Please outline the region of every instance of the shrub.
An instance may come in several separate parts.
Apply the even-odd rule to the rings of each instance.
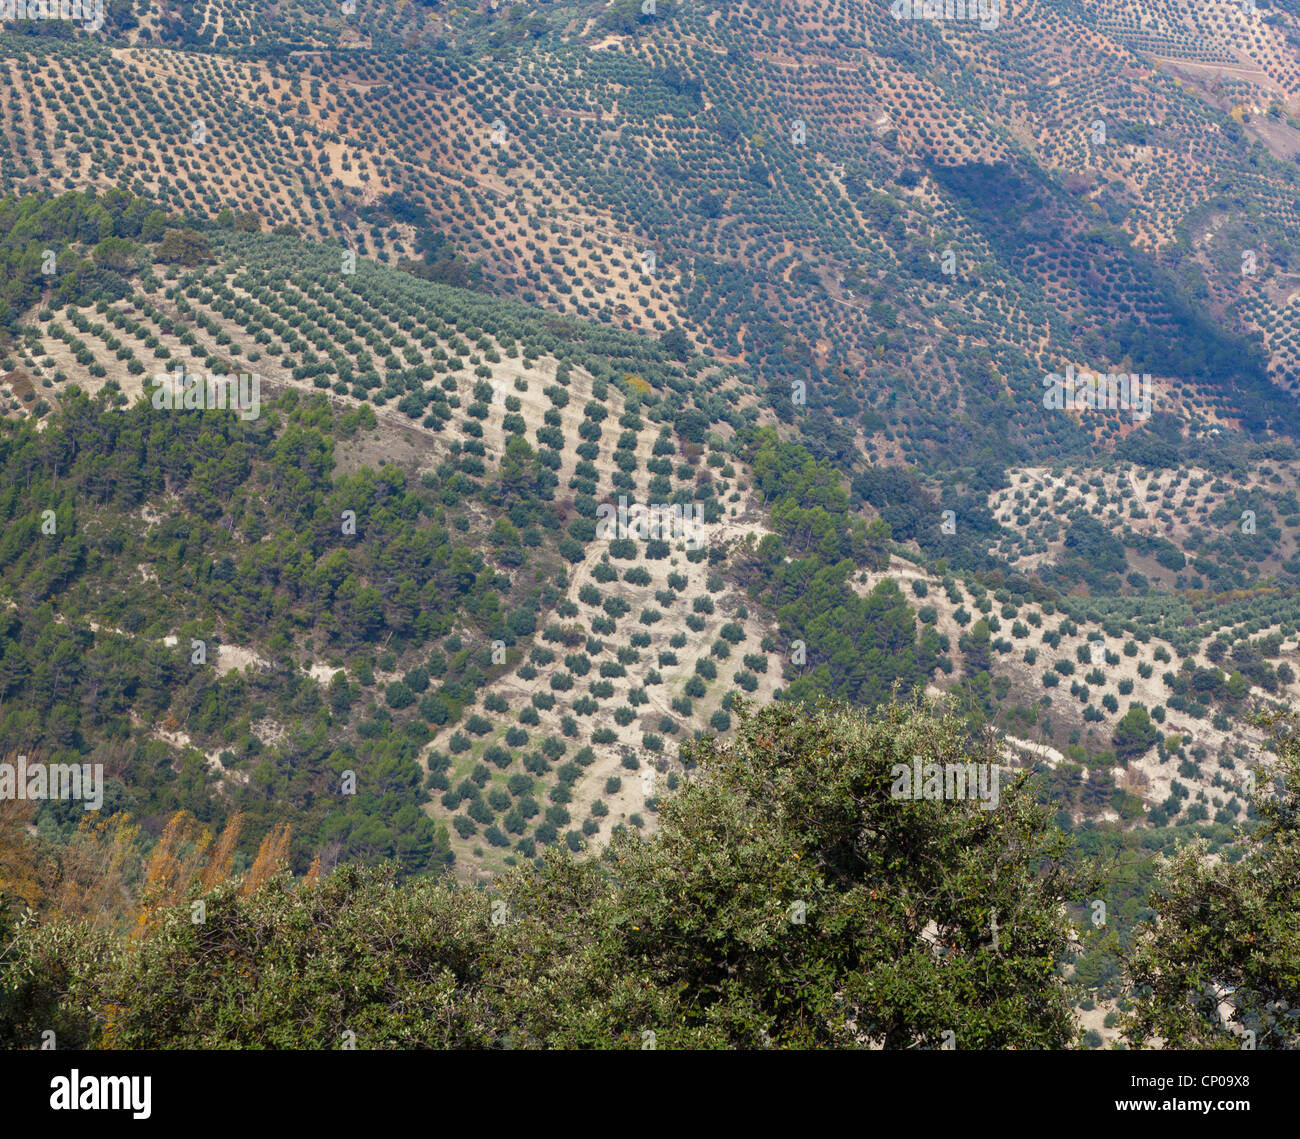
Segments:
[[[466,730],[475,735],[480,736],[484,735],[492,731],[493,726],[491,721],[481,715],[476,714],[469,717],[465,723]]]
[[[395,681],[387,686],[385,692],[385,701],[390,708],[401,709],[409,706],[415,702],[416,698],[415,694],[409,686],[402,681]]]

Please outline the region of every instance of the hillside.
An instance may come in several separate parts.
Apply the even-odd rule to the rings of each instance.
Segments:
[[[656,849],[667,805],[703,779],[699,757],[732,746],[745,723],[831,700],[886,718],[920,692],[992,753],[1084,857],[1116,863],[1095,890],[1116,915],[1107,929],[1087,929],[1084,898],[1069,900],[1073,1017],[1110,1043],[1129,1004],[1116,951],[1135,947],[1165,855],[1203,838],[1210,858],[1235,864],[1263,819],[1255,792],[1283,718],[1300,704],[1300,247],[1300,10],[1292,4],[1042,1],[1003,12],[997,26],[895,18],[888,3],[562,3],[471,8],[424,2],[139,5],[113,0],[102,32],[26,20],[0,31],[0,487],[0,761],[103,764],[106,807],[89,825],[79,802],[51,800],[9,822],[42,852],[0,876],[0,895],[114,928],[148,920],[153,860],[220,840],[228,861],[202,881],[327,880],[392,860],[395,888],[450,872],[462,886],[527,881],[560,858],[594,875],[610,849]],[[113,848],[114,889],[79,894],[78,858]],[[672,524],[665,534],[635,527],[642,506]],[[1062,400],[1061,377],[1101,379]]]

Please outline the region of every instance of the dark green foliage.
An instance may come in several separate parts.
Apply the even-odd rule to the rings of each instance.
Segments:
[[[1124,1026],[1138,1042],[1159,1034],[1171,1048],[1241,1049],[1241,1030],[1254,1032],[1254,1048],[1293,1049],[1300,1043],[1300,1026],[1293,1012],[1300,1002],[1292,948],[1300,923],[1295,886],[1300,869],[1300,743],[1293,721],[1273,720],[1279,775],[1276,785],[1261,783],[1254,803],[1262,824],[1248,839],[1242,859],[1228,863],[1212,859],[1195,847],[1182,848],[1159,873],[1151,903],[1160,918],[1146,923],[1125,963],[1136,1006]],[[1220,1001],[1231,1004],[1227,1022],[1220,1015]]]
[[[233,883],[207,892],[207,922],[196,926],[186,903],[161,913],[142,948],[89,924],[31,923],[3,957],[3,1045],[11,1047],[51,1027],[69,1048],[104,1046],[110,1009],[115,1047],[337,1047],[346,1029],[365,1047],[502,1047],[642,1047],[644,1025],[655,1025],[659,1047],[842,1047],[873,1040],[887,1048],[939,1047],[950,1032],[973,1048],[1060,1048],[1075,1039],[1069,1004],[1053,968],[1066,957],[1070,923],[1064,905],[1090,894],[1065,866],[1063,844],[1044,814],[1013,783],[992,812],[967,803],[893,799],[891,765],[919,753],[947,761],[970,759],[961,730],[916,710],[893,707],[872,724],[840,708],[814,713],[778,705],[740,723],[736,744],[724,749],[709,739],[692,746],[702,775],[659,804],[660,831],[649,838],[618,830],[608,862],[570,860],[568,838],[540,865],[507,873],[485,892],[430,878],[400,885],[391,871],[341,868],[315,884],[276,878],[246,898]],[[557,805],[536,829],[535,842],[554,846],[570,817]],[[1000,947],[991,946],[991,914],[1017,916],[1001,925]],[[917,934],[929,921],[936,923],[938,952]],[[506,902],[507,922],[491,921],[493,900]],[[502,823],[517,836],[521,821],[512,809]]]

